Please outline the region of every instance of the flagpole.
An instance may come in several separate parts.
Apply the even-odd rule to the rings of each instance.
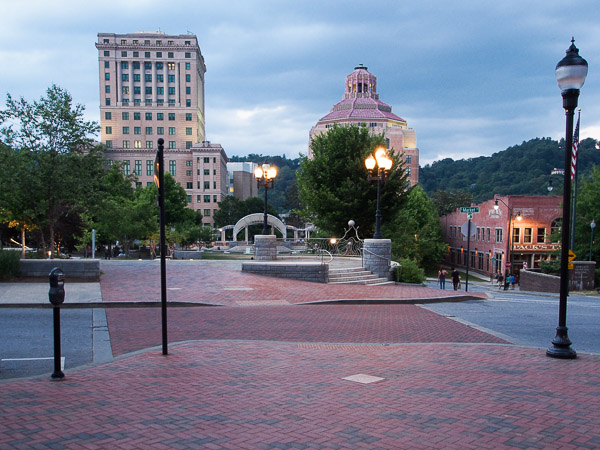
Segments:
[[[572,157],[571,177],[573,184],[572,202],[570,238],[570,249],[575,250],[575,225],[576,221],[577,187],[577,173],[579,142],[579,137],[580,119],[581,107],[578,110],[578,118],[573,138]]]

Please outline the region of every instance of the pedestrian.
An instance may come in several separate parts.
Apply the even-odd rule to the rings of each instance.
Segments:
[[[503,282],[504,278],[502,274],[500,272],[498,275],[498,288],[501,289],[502,287]]]
[[[512,274],[510,278],[510,285],[512,290],[514,290],[514,287],[516,278],[514,274]]]
[[[441,266],[438,272],[438,281],[440,288],[445,290],[445,281],[447,273],[447,271]]]
[[[453,287],[455,291],[459,289],[460,283],[460,276],[458,271],[454,268],[452,268],[452,275]]]

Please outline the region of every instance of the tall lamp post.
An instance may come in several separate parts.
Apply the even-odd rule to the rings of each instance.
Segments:
[[[592,261],[592,249],[594,237],[594,232],[596,225],[595,221],[593,219],[591,223],[590,222],[591,234],[590,246],[589,257],[589,261]]]
[[[376,222],[376,230],[373,236],[374,239],[382,239],[382,235],[380,229],[381,220],[380,197],[381,186],[385,181],[386,176],[391,169],[393,162],[389,157],[385,148],[381,146],[375,149],[374,156],[371,153],[364,161],[369,173],[369,181],[377,181],[377,199]],[[375,175],[372,174],[375,170]]]
[[[258,188],[263,187],[265,188],[264,199],[264,218],[262,234],[265,235],[267,234],[268,223],[267,216],[267,207],[268,189],[273,187],[275,179],[277,175],[277,169],[269,164],[265,160],[265,163],[255,169],[254,174],[257,181]]]
[[[566,56],[557,64],[555,72],[559,88],[561,89],[566,118],[564,178],[561,257],[560,281],[559,318],[555,337],[552,341],[552,346],[546,352],[547,356],[565,359],[573,359],[577,357],[576,353],[571,347],[571,342],[568,336],[568,329],[566,325],[566,314],[569,283],[568,274],[569,238],[571,203],[571,180],[570,173],[573,139],[573,125],[574,111],[577,106],[580,89],[583,85],[588,71],[588,64],[579,54],[572,38],[570,47],[566,52]]]
[[[505,270],[505,279],[504,290],[507,290],[509,285],[508,282],[508,278],[509,274],[513,272],[513,250],[514,240],[511,231],[511,226],[513,214],[513,209],[506,204],[501,198],[496,198],[494,205],[494,209],[497,210],[499,209],[499,201],[505,205],[509,212],[508,234],[507,249],[507,256],[506,261],[510,264],[509,269]],[[520,211],[515,218],[519,221],[523,220]]]

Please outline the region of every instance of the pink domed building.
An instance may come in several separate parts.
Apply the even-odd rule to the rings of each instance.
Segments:
[[[332,107],[330,113],[320,119],[310,132],[310,140],[317,135],[326,132],[336,124],[351,124],[369,127],[371,132],[379,134],[383,133],[386,139],[388,148],[404,153],[405,166],[408,173],[410,186],[415,185],[418,181],[419,153],[416,142],[416,136],[414,130],[407,127],[407,121],[392,112],[392,107],[380,100],[377,91],[377,77],[369,72],[365,66],[359,65],[353,72],[346,77],[345,88],[343,99]],[[309,145],[308,157],[312,158],[312,152]]]

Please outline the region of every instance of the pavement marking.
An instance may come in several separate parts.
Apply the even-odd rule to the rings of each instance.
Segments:
[[[183,288],[175,287],[168,287],[167,290],[180,290]]]
[[[0,362],[28,362],[32,361],[49,360],[54,360],[54,357],[39,357],[37,358],[6,358],[0,359]],[[65,364],[65,357],[61,357],[61,370],[64,370]]]
[[[342,379],[359,383],[364,384],[368,384],[384,380],[384,378],[369,375],[363,374],[355,374],[357,375],[353,375],[346,377],[342,378]]]
[[[223,290],[228,291],[252,291],[255,289],[253,288],[246,287],[240,286],[231,286],[229,287],[224,287]]]

